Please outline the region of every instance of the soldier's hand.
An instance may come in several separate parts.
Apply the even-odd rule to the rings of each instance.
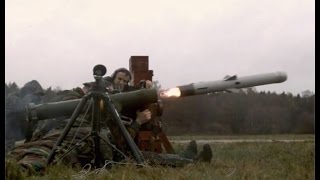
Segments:
[[[145,111],[141,111],[137,110],[136,113],[137,115],[136,122],[141,125],[142,124],[146,123],[147,122],[151,119],[151,111],[148,109],[143,110]]]
[[[153,85],[152,81],[148,80],[145,81],[146,85],[146,89],[150,89],[154,86]]]

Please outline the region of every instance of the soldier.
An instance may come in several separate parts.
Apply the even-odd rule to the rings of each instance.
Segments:
[[[212,152],[209,144],[205,144],[202,151],[197,155],[197,145],[195,141],[191,141],[186,150],[179,155],[171,154],[159,154],[152,152],[142,151],[142,153],[147,160],[152,164],[164,165],[175,166],[182,166],[186,164],[192,163],[196,161],[210,162],[212,157]],[[119,68],[110,76],[103,78],[106,82],[109,93],[113,93],[126,92],[140,89],[141,88],[148,88],[148,89],[153,87],[153,83],[148,80],[141,82],[140,87],[129,86],[129,82],[131,81],[132,77],[130,71],[125,68]],[[151,113],[149,109],[144,109],[143,111],[137,110],[126,110],[125,112],[121,112],[122,119],[130,119],[131,123],[126,126],[127,130],[133,139],[135,138],[142,124],[148,122],[151,118]],[[121,133],[119,128],[114,121],[106,121],[112,135],[112,141],[120,150],[125,152],[129,152],[129,148],[125,142],[125,140]],[[92,87],[93,83],[84,83],[84,87],[82,88],[82,92],[86,93]],[[115,153],[113,159],[117,161],[124,159],[120,154]]]

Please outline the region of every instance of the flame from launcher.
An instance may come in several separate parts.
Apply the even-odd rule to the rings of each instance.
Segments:
[[[178,97],[182,96],[181,95],[180,89],[178,88],[170,88],[172,89],[165,90],[161,92],[160,93],[160,97],[163,98]]]

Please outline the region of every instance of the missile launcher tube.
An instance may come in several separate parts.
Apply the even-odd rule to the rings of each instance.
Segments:
[[[27,113],[28,121],[35,120],[43,120],[48,119],[65,116],[71,116],[73,112],[81,100],[82,99],[73,99],[75,100],[70,100],[57,102],[47,103],[36,105],[30,103],[26,108]],[[121,109],[130,108],[138,108],[146,104],[152,103],[156,103],[158,99],[157,93],[157,89],[142,89],[140,90],[122,93],[110,94],[110,98],[117,108]],[[89,100],[85,106],[88,107]],[[87,108],[83,108],[84,110]]]

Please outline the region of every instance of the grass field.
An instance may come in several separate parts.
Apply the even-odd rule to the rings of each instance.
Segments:
[[[196,139],[196,140],[200,139],[204,140],[213,139],[270,139],[279,140],[283,139],[298,140],[302,140],[315,139],[315,135],[313,134],[304,134],[300,135],[296,134],[283,134],[279,135],[213,135],[209,136],[208,134],[207,136],[201,135],[193,135],[177,136],[173,136],[167,137],[171,140],[187,140]]]
[[[211,143],[213,154],[213,158],[211,164],[203,163],[194,164],[181,168],[157,167],[137,167],[133,165],[116,165],[111,169],[101,171],[97,174],[92,173],[85,176],[81,176],[80,169],[72,169],[64,165],[58,165],[48,168],[46,175],[40,176],[24,177],[24,179],[99,179],[136,179],[147,180],[151,179],[156,180],[165,179],[169,180],[206,179],[291,179],[314,179],[315,167],[315,148],[314,135],[269,135],[267,136],[197,136],[169,137],[170,140],[213,139],[272,139],[276,140],[283,139],[306,139],[309,141],[303,142],[280,142],[276,141],[271,143],[252,142],[228,143]],[[177,151],[182,150],[186,144],[176,144],[175,142],[174,146]],[[200,143],[198,149],[200,151],[202,147]]]

